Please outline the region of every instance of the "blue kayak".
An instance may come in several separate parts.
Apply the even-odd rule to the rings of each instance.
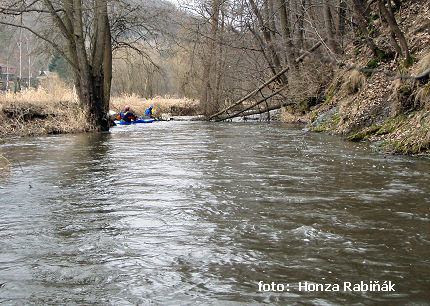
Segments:
[[[147,123],[151,123],[158,120],[153,118],[143,119],[145,118],[140,118],[134,121],[128,122],[121,120],[116,120],[114,121],[116,125],[129,125],[136,124]]]

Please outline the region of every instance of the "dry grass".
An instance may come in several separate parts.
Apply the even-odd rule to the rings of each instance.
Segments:
[[[85,112],[80,108],[76,94],[72,89],[68,87],[56,76],[51,76],[50,78],[43,81],[41,86],[37,89],[27,89],[15,94],[10,92],[0,94],[0,137],[15,135],[19,136],[78,132],[91,130],[87,122]]]
[[[356,70],[352,70],[347,79],[343,85],[343,89],[344,89],[350,94],[354,94],[358,92],[365,85],[366,79],[364,75],[360,72]]]
[[[110,109],[118,112],[124,109],[125,105],[129,105],[136,114],[143,115],[145,111],[150,105],[154,106],[153,110],[155,116],[161,116],[161,114],[166,113],[176,116],[185,115],[185,116],[194,115],[198,115],[200,112],[200,107],[198,101],[185,98],[159,97],[159,96],[152,99],[146,99],[134,94],[124,94],[120,96],[111,98]]]
[[[51,134],[83,132],[91,130],[85,111],[80,108],[78,98],[73,89],[65,84],[56,75],[50,75],[50,77],[41,82],[41,86],[37,89],[27,89],[15,94],[10,92],[4,93],[0,93],[0,137]],[[155,116],[161,116],[162,113],[169,113],[172,115],[196,115],[199,111],[199,105],[197,101],[184,98],[180,99],[167,97],[157,97],[150,100],[144,99],[136,95],[132,94],[111,98],[111,109],[117,111],[122,110],[125,105],[130,105],[133,110],[138,114],[143,115],[146,108],[150,105],[154,105]]]
[[[430,110],[430,83],[427,83],[426,85],[419,89],[418,90],[415,97],[415,102],[416,104],[426,108],[428,110]]]
[[[417,90],[415,98],[415,102],[416,104],[426,108],[428,110],[430,110],[430,82],[427,82],[427,84]],[[416,75],[418,75],[424,72],[428,69],[430,68],[430,53],[429,53],[425,56],[417,63],[415,71]]]
[[[429,53],[423,57],[416,65],[416,69],[414,69],[415,74],[418,75],[422,73],[428,69],[430,68],[430,53]]]

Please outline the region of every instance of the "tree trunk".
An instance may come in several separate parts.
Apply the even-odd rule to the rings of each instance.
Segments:
[[[266,22],[257,6],[256,2],[253,0],[249,0],[249,2],[254,13],[257,18],[260,28],[262,32],[266,47],[268,48],[269,53],[271,56],[276,72],[280,71],[282,68],[281,62],[278,54],[274,46],[271,33],[269,28],[266,24]],[[287,83],[287,79],[285,75],[281,75],[280,78],[282,83]]]
[[[368,21],[368,17],[365,9],[365,5],[362,0],[353,0],[353,3],[355,14],[357,18],[358,26],[361,33],[364,37],[364,39],[367,45],[372,51],[373,55],[377,58],[378,58],[382,55],[383,51],[379,49],[370,36],[369,32],[367,28]]]
[[[341,40],[340,44],[343,46],[343,38],[345,34],[346,15],[347,7],[345,0],[341,0],[339,1],[338,14],[338,24],[337,33]]]
[[[85,109],[88,116],[88,120],[94,129],[104,131],[109,129],[108,111],[112,73],[112,55],[111,38],[107,1],[101,0],[86,1],[83,8],[84,0],[64,0],[60,1],[48,0],[32,1],[29,7],[38,4],[36,12],[50,13],[54,26],[58,28],[65,41],[64,47],[27,27],[29,31],[47,42],[67,60],[73,70],[74,81],[81,107]],[[92,29],[85,23],[88,16],[93,16]],[[90,43],[88,38],[92,34]]]
[[[225,23],[225,14],[221,8],[220,13],[221,19],[219,23],[218,35],[217,36],[220,42],[218,46],[217,56],[215,66],[215,70],[214,74],[216,78],[215,81],[216,85],[214,89],[213,100],[214,105],[218,108],[219,102],[223,97],[222,83],[223,77],[225,70],[225,64],[226,60],[225,55],[223,44],[223,39],[222,34],[224,33]]]
[[[304,43],[304,26],[305,14],[305,10],[306,0],[301,0],[300,2],[299,0],[297,11],[298,11],[297,20],[297,28],[298,26],[297,35],[297,42],[296,46],[300,49],[304,49],[305,48]]]
[[[216,105],[214,105],[214,101],[211,101],[211,74],[214,63],[213,62],[214,58],[216,54],[215,41],[217,36],[220,8],[220,0],[212,0],[211,5],[212,9],[210,18],[211,28],[207,46],[208,50],[207,55],[204,59],[203,68],[203,80],[201,98],[200,102],[203,106],[203,110],[205,115],[209,115],[215,111]]]
[[[268,65],[273,75],[276,75],[277,73],[276,69],[273,63],[272,57],[268,54],[267,53],[267,49],[268,49],[266,44],[259,34],[253,29],[251,25],[247,25],[250,31],[258,42],[261,48],[263,57],[265,58]]]
[[[292,40],[290,28],[289,12],[289,8],[286,6],[290,4],[289,0],[286,1],[282,0],[278,0],[280,20],[281,25],[281,29],[285,45],[286,56],[289,67],[295,70],[297,66],[295,62],[296,55],[295,51],[295,47]]]
[[[88,58],[87,48],[84,36],[83,17],[83,12],[81,0],[65,0],[64,7],[70,19],[66,19],[64,23],[65,28],[71,27],[72,35],[67,35],[71,57],[75,64],[74,71],[75,84],[81,105],[86,109],[89,121],[95,130],[105,131],[109,130],[108,112],[112,71],[112,56],[110,30],[106,1],[100,0],[95,0],[94,5],[94,34],[91,53],[91,59]]]
[[[411,57],[410,54],[406,39],[403,33],[400,29],[397,23],[393,12],[392,9],[390,0],[388,1],[387,6],[387,8],[385,4],[387,2],[384,0],[378,0],[378,6],[382,16],[387,22],[389,26],[391,32],[399,41],[403,54],[404,58],[408,61],[409,61]]]
[[[329,46],[331,52],[336,53],[334,54],[338,53],[338,47],[333,29],[332,15],[331,12],[330,7],[329,0],[324,0],[323,6],[324,20],[325,27],[327,36],[327,40],[328,48]]]

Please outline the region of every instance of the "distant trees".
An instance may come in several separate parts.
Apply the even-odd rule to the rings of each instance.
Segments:
[[[51,58],[51,59],[48,65],[48,71],[57,73],[60,78],[66,81],[71,81],[73,78],[73,72],[69,63],[61,56],[57,54]]]
[[[11,18],[13,20],[0,20],[2,24],[25,29],[51,45],[56,52],[66,59],[72,68],[74,77],[74,81],[81,104],[88,110],[89,119],[93,126],[100,130],[108,130],[109,124],[107,116],[112,70],[112,51],[111,36],[107,1],[101,0],[88,1],[82,0],[66,0],[59,2],[51,0],[35,1],[15,1],[3,4],[0,11],[3,15],[14,16],[21,16],[26,13],[31,14],[35,13],[49,15],[56,33],[61,34],[61,40],[47,33],[43,33]]]
[[[303,99],[306,95],[312,96],[318,95],[335,66],[342,63],[346,46],[353,41],[368,47],[377,61],[393,59],[395,54],[400,59],[410,62],[411,58],[406,38],[395,17],[394,12],[401,5],[401,1],[380,0],[374,1],[358,0],[235,0],[227,2],[200,0],[192,12],[199,15],[192,30],[200,33],[200,39],[196,40],[202,51],[194,55],[203,57],[201,100],[207,113],[212,113],[223,104],[227,104],[255,88],[259,83],[287,67],[286,72],[276,80],[282,86],[293,82],[289,88],[290,98]],[[303,65],[294,60],[318,41],[322,43],[322,47],[313,51]],[[393,49],[388,51],[386,46],[378,45],[379,38],[387,31],[378,30],[382,28],[388,30]],[[217,64],[224,61],[234,63],[234,67]]]
[[[307,97],[320,95],[335,65],[343,62],[345,49],[349,42],[354,42],[358,50],[365,46],[378,61],[396,58],[411,61],[407,40],[394,14],[402,2],[385,0],[293,0],[198,0],[177,9],[171,3],[161,0],[146,1],[143,6],[132,0],[107,1],[103,0],[28,0],[18,1],[6,0],[0,6],[0,16],[9,16],[0,20],[0,24],[25,28],[50,45],[54,53],[66,60],[72,69],[74,82],[82,104],[88,109],[95,126],[102,130],[107,129],[106,116],[113,73],[116,78],[113,85],[115,92],[133,91],[147,97],[159,94],[174,93],[200,99],[205,113],[209,115],[256,88],[266,80],[284,70],[283,74],[276,78],[276,83],[258,93],[263,98],[279,88],[288,85],[288,95],[273,97],[279,99],[302,100]],[[33,14],[50,16],[50,22],[41,27],[31,27],[16,22],[22,14]],[[391,49],[381,43],[381,36],[388,32]],[[307,51],[319,41],[322,47],[312,49],[312,54]]]
[[[152,34],[151,29],[144,21],[145,15],[140,6],[131,1],[123,0],[116,1],[96,0],[25,0],[19,1],[5,0],[0,6],[0,25],[24,29],[30,32],[48,45],[57,58],[53,64],[58,66],[63,59],[67,62],[71,69],[75,86],[82,106],[87,109],[88,119],[97,130],[105,130],[109,129],[108,112],[112,75],[112,56],[113,50],[124,48],[134,49],[140,52],[135,45],[141,43]],[[22,23],[22,16],[26,17]],[[26,23],[29,19],[32,23]]]

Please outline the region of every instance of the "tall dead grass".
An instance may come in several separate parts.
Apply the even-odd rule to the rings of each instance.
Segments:
[[[354,94],[358,92],[363,87],[366,82],[366,79],[364,75],[360,72],[356,70],[352,70],[349,74],[344,84],[343,85],[343,89],[347,91],[350,94]]]
[[[78,98],[76,93],[71,87],[67,85],[56,75],[50,75],[47,79],[43,80],[38,89],[26,89],[17,93],[5,92],[7,93],[0,93],[0,137],[49,134],[70,133],[89,131],[91,127],[87,120],[86,112],[80,108]],[[144,99],[134,94],[124,94],[117,97],[111,97],[111,110],[120,111],[128,104],[138,115],[143,115],[145,111],[150,105],[154,105],[154,112],[156,116],[161,116],[162,113],[169,113],[172,115],[197,115],[199,112],[199,102],[185,98],[157,97],[153,99]]]
[[[428,83],[422,87],[418,89],[415,98],[415,103],[424,107],[428,110],[430,110],[430,82],[426,82]],[[417,63],[415,73],[418,75],[430,69],[430,53],[429,53],[425,56]]]
[[[430,68],[430,53],[428,53],[417,63],[416,68],[414,72],[418,75],[422,73],[428,69]]]
[[[150,105],[154,105],[153,111],[155,116],[161,116],[161,114],[166,113],[176,116],[185,116],[198,115],[200,112],[200,106],[198,101],[185,98],[162,97],[158,96],[152,99],[146,99],[134,94],[123,94],[119,96],[111,98],[110,109],[118,112],[123,110],[126,105],[129,105],[134,112],[140,115],[143,115],[145,111]]]
[[[90,130],[90,126],[86,119],[86,113],[80,108],[77,96],[73,89],[69,87],[56,76],[54,75],[42,81],[40,87],[36,89],[26,89],[18,93],[14,93],[8,92],[0,94],[0,137],[15,135],[23,136],[28,135],[53,134],[62,133],[70,133]]]

